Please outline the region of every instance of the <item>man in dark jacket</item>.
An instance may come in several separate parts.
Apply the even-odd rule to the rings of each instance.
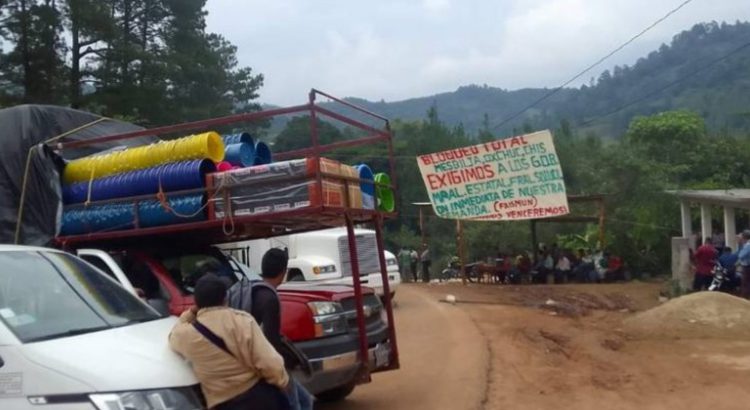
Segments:
[[[243,279],[232,286],[229,292],[229,300],[230,306],[249,312],[261,327],[265,336],[278,353],[283,357],[286,369],[292,369],[300,366],[305,367],[309,363],[302,363],[301,355],[291,343],[286,342],[281,334],[281,309],[279,297],[276,290],[283,282],[287,272],[288,256],[287,251],[276,248],[272,248],[264,254],[261,263],[261,281],[253,282]],[[313,398],[297,381],[290,377],[289,399],[293,410],[312,410]]]
[[[420,257],[422,266],[422,278],[423,282],[428,283],[430,282],[430,275],[431,259],[429,247],[424,243],[422,253]]]

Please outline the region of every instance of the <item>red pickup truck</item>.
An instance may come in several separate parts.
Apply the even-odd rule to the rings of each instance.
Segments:
[[[300,373],[295,375],[320,401],[333,401],[342,399],[349,395],[360,380],[361,363],[358,359],[358,340],[354,292],[349,285],[284,284],[279,290],[282,308],[282,331],[309,359],[312,371],[310,375]],[[129,247],[105,251],[94,249],[78,249],[78,255],[114,278],[126,288],[135,293],[164,315],[177,315],[194,305],[192,290],[200,265],[208,261],[221,263],[223,274],[235,281],[244,275],[252,275],[247,268],[224,254],[217,248],[206,246],[192,248],[174,247],[161,249]],[[364,305],[369,352],[370,371],[387,367],[391,359],[391,353],[386,316],[380,300],[371,289],[364,288]]]

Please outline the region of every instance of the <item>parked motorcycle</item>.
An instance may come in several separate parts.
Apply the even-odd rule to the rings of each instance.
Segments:
[[[445,269],[442,270],[440,280],[446,280],[459,278],[461,274],[460,269],[460,262],[455,258],[453,258]]]
[[[712,270],[713,278],[711,283],[708,288],[708,291],[713,291],[732,292],[736,290],[739,284],[739,281],[735,272],[730,272],[719,263],[717,262]]]

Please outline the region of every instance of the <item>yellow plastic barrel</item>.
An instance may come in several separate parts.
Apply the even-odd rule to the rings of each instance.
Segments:
[[[65,183],[79,182],[125,172],[152,167],[166,163],[196,159],[202,159],[207,158],[215,162],[223,161],[224,157],[224,145],[220,135],[212,131],[174,140],[162,141],[153,144],[112,152],[105,154],[86,157],[74,160],[67,164],[64,170],[63,179]]]

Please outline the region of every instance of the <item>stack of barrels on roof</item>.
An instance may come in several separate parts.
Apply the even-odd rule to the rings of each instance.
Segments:
[[[333,177],[323,178],[319,189],[314,158],[305,158],[273,163],[271,149],[265,142],[254,140],[250,134],[242,133],[222,136],[212,131],[142,146],[101,153],[68,162],[63,173],[63,197],[64,209],[60,234],[64,236],[90,233],[159,226],[218,218],[284,211],[314,206],[349,207],[393,211],[394,203],[389,176],[383,173],[374,175],[367,165],[349,166],[327,158],[320,158],[320,172],[329,175],[361,178],[361,183],[352,183]]]

